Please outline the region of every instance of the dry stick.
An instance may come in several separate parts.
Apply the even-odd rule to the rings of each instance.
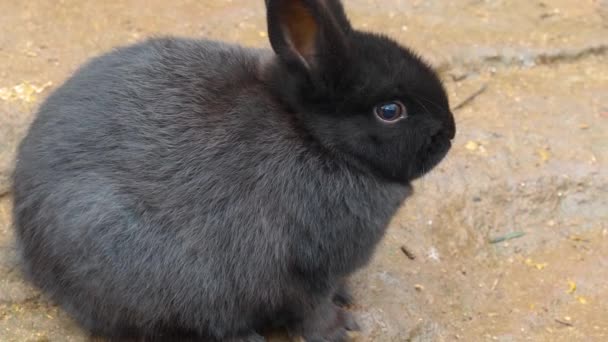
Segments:
[[[568,323],[570,322],[563,321],[559,319],[555,319],[555,323],[556,322],[563,325],[570,327],[574,326],[572,325],[574,324]]]
[[[453,107],[453,110],[457,110],[462,108],[467,105],[471,102],[477,97],[487,90],[487,84],[484,84],[484,85],[472,94],[457,105]]]
[[[403,253],[411,260],[415,260],[416,258],[416,256],[409,250],[404,246],[401,246],[400,248]]]

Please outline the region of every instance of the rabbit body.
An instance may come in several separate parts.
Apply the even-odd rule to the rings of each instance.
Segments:
[[[22,145],[15,175],[16,224],[31,279],[96,334],[128,335],[130,331],[157,331],[165,326],[220,337],[249,330],[279,315],[286,319],[295,314],[289,309],[330,294],[338,280],[365,264],[394,212],[409,191],[409,187],[379,180],[351,170],[313,146],[303,144],[292,119],[277,106],[258,77],[258,69],[266,57],[264,52],[208,41],[157,39],[110,53],[87,64],[45,102]]]

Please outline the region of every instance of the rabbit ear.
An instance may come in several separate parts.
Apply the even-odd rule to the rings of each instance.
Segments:
[[[333,16],[337,23],[343,30],[347,31],[352,29],[351,25],[344,10],[342,3],[338,0],[328,0],[326,1],[322,1],[325,6],[326,6]]]
[[[345,55],[347,46],[345,36],[351,27],[341,5],[338,0],[266,0],[268,29],[270,42],[275,52],[287,65],[302,67],[307,70],[322,68],[324,64],[331,64],[331,59],[338,60]]]

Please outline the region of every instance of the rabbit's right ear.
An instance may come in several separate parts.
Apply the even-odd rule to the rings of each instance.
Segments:
[[[346,34],[352,29],[339,0],[266,0],[268,32],[272,48],[282,61],[289,66],[302,68],[308,72],[315,70],[330,68],[340,63],[347,53],[347,47]]]

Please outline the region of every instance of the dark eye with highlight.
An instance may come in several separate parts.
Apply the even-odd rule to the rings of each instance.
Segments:
[[[394,122],[404,118],[408,115],[404,104],[399,101],[393,101],[391,102],[383,103],[378,105],[374,107],[374,112],[377,117],[381,120],[385,122]]]

